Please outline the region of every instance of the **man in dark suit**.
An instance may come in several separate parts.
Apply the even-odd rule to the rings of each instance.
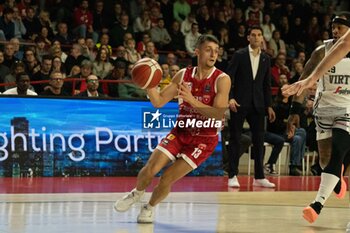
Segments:
[[[227,73],[231,78],[232,84],[229,103],[231,118],[229,126],[230,128],[229,166],[229,177],[228,186],[237,188],[240,186],[237,178],[240,154],[240,145],[239,143],[245,118],[249,124],[252,135],[252,139],[253,147],[252,152],[255,161],[254,165],[255,175],[253,186],[257,186],[271,188],[275,188],[274,184],[265,179],[263,165],[263,156],[264,152],[263,148],[264,140],[264,124],[265,114],[267,113],[270,121],[274,121],[275,117],[275,113],[271,107],[271,78],[270,59],[268,55],[261,51],[261,47],[263,40],[263,36],[262,29],[257,26],[253,26],[248,33],[248,39],[249,43],[248,47],[239,50],[235,52],[227,68]]]
[[[93,74],[91,74],[86,78],[87,88],[85,91],[81,92],[74,96],[81,97],[100,97],[104,98],[109,97],[104,94],[99,92],[99,80],[97,76]]]

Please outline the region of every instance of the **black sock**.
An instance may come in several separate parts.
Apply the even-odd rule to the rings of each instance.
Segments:
[[[321,210],[322,210],[323,206],[320,202],[315,202],[311,204],[310,203],[310,207],[314,209],[317,214],[320,214]]]
[[[339,194],[341,189],[341,179],[340,179],[334,188],[334,192],[337,194]]]

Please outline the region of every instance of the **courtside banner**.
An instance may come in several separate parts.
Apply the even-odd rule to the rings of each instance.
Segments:
[[[52,176],[135,176],[147,161],[150,155],[159,142],[171,130],[154,130],[156,123],[160,119],[166,119],[165,128],[171,125],[177,112],[178,105],[174,101],[164,106],[165,111],[154,109],[149,101],[135,101],[100,99],[66,99],[31,97],[10,97],[0,96],[1,113],[0,118],[0,177]],[[195,176],[214,175],[223,175],[222,166],[222,150],[221,141],[219,141],[217,148],[209,159],[190,174]],[[157,111],[162,114],[158,120]]]

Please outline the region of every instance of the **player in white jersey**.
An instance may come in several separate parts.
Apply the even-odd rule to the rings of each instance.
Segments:
[[[342,13],[332,21],[333,37],[336,29],[338,37],[345,35],[334,44],[333,41],[325,41],[323,59],[313,71],[302,76],[300,81],[283,88],[284,93],[290,95],[296,94],[300,97],[303,92],[314,85],[317,80],[319,80],[314,108],[314,112],[316,123],[317,137],[320,155],[320,159],[325,161],[330,154],[330,160],[321,176],[321,183],[316,197],[313,203],[304,209],[304,218],[311,223],[316,220],[324,204],[339,181],[342,176],[342,164],[346,155],[350,150],[350,115],[350,59],[345,56],[350,51],[350,31],[348,30],[350,26],[350,18],[348,13]],[[340,188],[335,189],[338,197],[345,197],[346,188],[346,184],[342,178]],[[298,103],[294,101],[294,110],[291,112],[298,112]],[[343,48],[349,46],[346,51],[341,51],[338,47]]]

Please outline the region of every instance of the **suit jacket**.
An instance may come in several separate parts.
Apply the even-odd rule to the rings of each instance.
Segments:
[[[231,60],[228,65],[226,73],[231,77],[231,81],[232,85],[230,93],[230,99],[234,98],[240,106],[239,108],[252,107],[256,109],[258,113],[264,114],[267,108],[271,106],[271,71],[270,60],[269,56],[265,53],[261,51],[259,63],[257,73],[254,80],[252,70],[248,47],[239,50],[235,52]]]
[[[78,93],[80,94],[78,94],[74,96],[81,97],[89,97],[86,89],[85,91]],[[100,96],[96,97],[94,98],[107,98],[108,96],[102,93],[98,92],[98,95]]]

